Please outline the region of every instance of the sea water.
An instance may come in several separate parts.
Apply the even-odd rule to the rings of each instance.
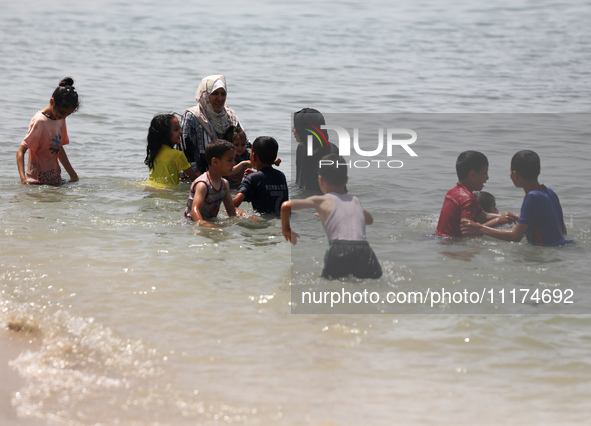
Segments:
[[[291,225],[302,237],[294,249],[283,240],[278,219],[254,223],[221,215],[215,231],[194,226],[182,217],[189,185],[167,190],[146,189],[145,138],[153,115],[194,106],[194,93],[202,76],[225,73],[228,83],[228,104],[235,109],[251,140],[262,134],[276,137],[293,198],[306,196],[293,185],[291,113],[309,106],[326,113],[405,114],[422,118],[423,127],[447,126],[441,136],[413,143],[418,158],[399,152],[405,167],[369,174],[352,170],[348,188],[375,217],[366,234],[383,266],[384,277],[371,283],[346,280],[346,285],[395,290],[435,288],[495,290],[509,286],[575,291],[578,312],[585,312],[590,272],[591,218],[587,184],[589,180],[588,115],[591,105],[589,28],[591,4],[576,2],[497,2],[493,4],[428,1],[409,3],[374,1],[225,3],[220,5],[180,2],[81,2],[61,1],[4,3],[0,26],[1,84],[0,171],[0,326],[38,341],[38,348],[22,354],[10,364],[26,381],[10,401],[20,416],[51,424],[421,424],[578,423],[587,421],[591,379],[589,317],[565,307],[540,316],[533,303],[512,314],[448,314],[444,311],[347,314],[292,314],[291,286],[295,278],[318,287],[327,241],[318,219],[310,211],[294,214]],[[562,202],[568,234],[576,243],[566,248],[543,248],[480,237],[448,243],[432,237],[445,192],[455,184],[455,158],[464,149],[482,150],[490,160],[489,180],[484,188],[496,195],[498,209],[518,213],[524,193],[509,180],[509,161],[515,150],[534,149],[542,157],[541,181],[556,191]],[[57,187],[20,185],[14,156],[34,113],[45,106],[59,80],[72,75],[83,106],[67,120],[71,143],[65,149],[81,181]],[[525,131],[517,137],[504,127],[503,114],[536,123],[532,113],[547,113],[564,127],[547,138]],[[482,116],[502,124],[482,129],[474,124]]]

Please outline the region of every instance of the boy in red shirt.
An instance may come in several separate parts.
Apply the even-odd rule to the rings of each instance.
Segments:
[[[516,221],[517,217],[511,213],[498,214],[486,213],[478,203],[473,191],[481,191],[488,178],[488,161],[485,155],[477,151],[465,151],[460,154],[456,162],[456,170],[459,181],[456,186],[448,191],[445,197],[436,231],[436,235],[450,237],[462,237],[460,225],[461,219],[468,219],[491,226],[495,226]]]

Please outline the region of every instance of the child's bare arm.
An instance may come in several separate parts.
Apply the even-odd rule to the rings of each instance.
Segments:
[[[231,195],[228,181],[226,179],[222,179],[222,181],[226,189],[226,193],[223,200],[224,205],[227,213],[230,217],[235,216],[237,215],[236,210],[233,199],[232,199]]]
[[[476,221],[489,227],[494,227],[509,223],[515,223],[518,218],[515,214],[508,212],[501,214],[488,213],[483,211],[476,219]]]
[[[461,219],[461,230],[463,236],[472,235],[486,235],[498,239],[508,241],[517,242],[521,240],[529,226],[518,222],[512,230],[507,230],[497,229],[466,219]]]
[[[294,210],[298,210],[311,208],[315,209],[324,224],[330,214],[332,210],[333,204],[331,198],[325,195],[316,195],[305,199],[295,200],[291,200],[291,208]]]
[[[233,201],[236,208],[239,207],[244,200],[245,198],[245,194],[240,192],[234,197]]]
[[[242,217],[250,218],[255,221],[260,221],[260,219],[256,217],[243,212],[243,211],[238,208],[245,198],[245,194],[243,193],[239,193],[234,197],[233,201],[236,213],[237,216]]]
[[[297,243],[297,239],[299,235],[291,230],[290,223],[290,218],[292,207],[292,201],[286,201],[282,203],[280,213],[282,228],[282,233],[287,241],[295,245]]]
[[[233,167],[229,175],[229,178],[234,182],[240,183],[244,175],[245,170],[248,168],[252,167],[250,160],[246,160],[239,163]]]
[[[21,145],[17,151],[16,157],[18,169],[22,185],[23,184],[27,184],[27,181],[25,171],[24,161],[25,153],[27,152],[28,148],[22,145]]]
[[[327,201],[331,201],[329,197],[323,196],[313,196],[306,199],[298,200],[292,200],[286,201],[282,204],[280,213],[282,226],[282,233],[286,239],[288,241],[295,245],[299,236],[299,235],[291,230],[290,223],[290,215],[292,210],[297,210],[309,208],[314,208],[318,213],[324,223],[332,208],[331,205],[329,209],[326,205]]]
[[[193,221],[201,225],[212,227],[214,227],[214,225],[203,218],[200,209],[204,201],[207,194],[207,185],[203,182],[199,182],[195,189],[195,193],[192,205],[190,214]]]
[[[78,176],[71,165],[68,158],[64,148],[63,145],[60,149],[58,156],[59,160],[66,170],[70,177],[70,181],[72,182],[76,182],[79,180]]]

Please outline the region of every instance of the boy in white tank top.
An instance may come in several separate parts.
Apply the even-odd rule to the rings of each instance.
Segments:
[[[344,158],[334,154],[329,154],[321,160],[318,179],[320,187],[324,195],[313,196],[302,200],[291,200],[283,203],[281,209],[282,232],[286,239],[295,245],[299,235],[291,230],[290,223],[291,210],[314,208],[319,215],[329,240],[329,247],[325,256],[325,263],[322,276],[329,279],[341,278],[351,274],[359,278],[379,278],[383,274],[378,260],[366,239],[365,226],[373,223],[373,217],[361,204],[357,197],[347,193],[345,187],[348,181],[346,164]]]
[[[228,215],[231,216],[242,215],[241,211],[235,208],[230,192],[228,181],[222,177],[229,174],[233,167],[234,163],[235,148],[230,142],[223,140],[214,140],[208,144],[205,150],[205,156],[209,167],[208,171],[200,175],[191,185],[185,213],[185,217],[189,218],[201,225],[215,227],[215,225],[207,220],[217,217],[221,203],[223,203]]]

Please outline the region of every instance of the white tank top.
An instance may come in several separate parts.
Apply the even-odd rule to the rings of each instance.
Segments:
[[[191,211],[194,198],[195,197],[196,187],[199,182],[204,182],[207,187],[207,194],[202,205],[201,204],[200,212],[204,219],[208,219],[217,217],[221,203],[226,194],[226,188],[222,180],[220,187],[216,189],[212,184],[209,175],[209,171],[200,175],[191,185],[184,217],[191,218]]]
[[[329,240],[366,241],[366,231],[365,218],[363,208],[357,197],[350,194],[337,194],[333,192],[325,194],[333,199],[333,208],[324,225],[327,236]]]

